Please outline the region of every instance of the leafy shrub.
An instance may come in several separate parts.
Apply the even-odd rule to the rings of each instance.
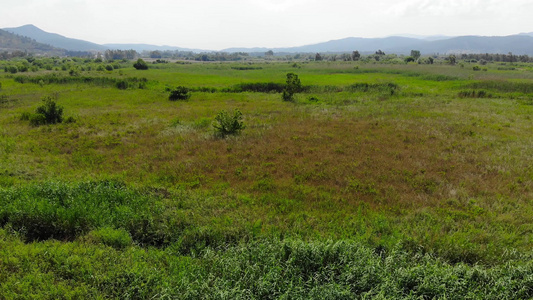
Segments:
[[[129,86],[128,82],[124,80],[123,80],[116,82],[116,87],[121,90],[124,90],[128,88]]]
[[[292,101],[294,100],[293,96],[294,94],[299,92],[302,90],[302,86],[300,80],[296,74],[292,73],[287,73],[286,78],[286,86],[282,94],[282,99],[285,101]]]
[[[189,88],[183,86],[179,86],[172,90],[170,91],[169,100],[173,101],[180,100],[186,100],[190,98]]]
[[[109,64],[105,66],[105,69],[108,71],[113,71],[114,69],[113,65]]]
[[[478,66],[477,65],[473,66],[473,71],[479,71],[482,69]]]
[[[145,61],[139,58],[135,64],[133,66],[135,69],[140,70],[147,70],[148,68],[148,66]]]
[[[245,127],[242,121],[242,114],[239,109],[235,109],[233,115],[224,110],[218,113],[218,114],[215,118],[215,123],[212,124],[215,130],[215,135],[219,137],[223,138],[229,135],[235,135],[240,133]]]
[[[7,72],[14,74],[18,72],[18,68],[14,66],[8,66],[10,67],[6,67],[5,70]]]
[[[45,124],[52,124],[61,123],[63,120],[62,113],[63,115],[63,107],[57,105],[55,101],[53,101],[51,97],[47,96],[41,98],[44,104],[40,106],[36,109],[36,115],[40,115],[44,116]],[[36,117],[36,119],[43,119],[40,117]],[[31,118],[30,121],[31,123]]]

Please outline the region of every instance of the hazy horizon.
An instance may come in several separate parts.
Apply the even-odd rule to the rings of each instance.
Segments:
[[[8,0],[0,13],[0,28],[13,27],[32,24],[45,31],[100,44],[117,43],[137,43],[174,46],[186,48],[217,50],[236,47],[257,47],[274,48],[300,46],[349,37],[373,38],[400,35],[444,35],[449,36],[470,35],[501,36],[533,31],[529,15],[533,8],[533,2],[526,0],[510,0],[504,4],[491,0],[448,1],[440,0],[410,0],[398,1],[386,0],[370,2],[335,0],[327,2],[312,0],[241,0],[225,2],[202,0],[191,2],[156,0],[148,4],[142,1],[62,0],[39,1],[35,0]]]

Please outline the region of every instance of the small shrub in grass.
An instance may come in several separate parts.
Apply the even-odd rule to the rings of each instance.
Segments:
[[[125,80],[121,80],[116,83],[116,87],[121,90],[126,90],[129,86],[128,82]]]
[[[232,114],[224,110],[218,113],[213,124],[215,131],[215,136],[223,138],[229,135],[236,135],[240,133],[245,127],[242,121],[242,113],[236,108]]]
[[[50,96],[46,96],[42,98],[43,104],[36,109],[36,115],[40,115],[44,116],[45,124],[52,124],[61,123],[63,120],[63,107],[57,105],[55,101],[54,102]],[[41,119],[41,117],[37,117]]]
[[[115,229],[106,227],[91,231],[87,236],[86,240],[90,242],[98,244],[99,243],[118,249],[122,249],[127,247],[132,244],[132,238],[126,230],[122,229]]]
[[[183,86],[179,86],[174,89],[170,91],[169,100],[172,101],[182,100],[186,100],[190,98],[190,93],[188,88]]]

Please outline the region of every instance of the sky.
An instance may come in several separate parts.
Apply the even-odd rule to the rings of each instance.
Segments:
[[[368,0],[362,1],[354,0],[190,0],[38,0],[2,0],[0,7],[0,28],[15,27],[32,24],[46,31],[101,44],[108,43],[141,43],[198,49],[219,50],[234,47],[263,47],[270,48],[300,46],[349,37],[384,37],[394,35],[446,35],[450,36],[469,35],[501,36],[533,31],[533,0]]]

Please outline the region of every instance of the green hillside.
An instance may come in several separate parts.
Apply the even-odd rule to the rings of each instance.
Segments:
[[[61,49],[55,48],[47,44],[39,43],[32,39],[27,37],[17,35],[0,29],[0,51],[5,52],[21,51],[25,51],[35,53],[56,53],[58,54],[64,51]]]

